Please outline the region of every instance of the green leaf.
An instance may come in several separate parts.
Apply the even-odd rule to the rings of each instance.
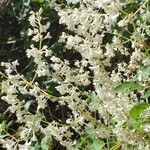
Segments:
[[[35,144],[34,146],[30,146],[30,150],[41,150],[41,148],[40,144],[36,143]]]
[[[6,120],[4,115],[0,113],[0,123],[1,123],[5,120]]]
[[[150,90],[146,90],[148,91],[145,91],[143,99],[144,98],[146,99],[150,97]]]
[[[124,82],[118,85],[114,90],[116,92],[127,92],[137,90],[141,88],[142,86],[139,84],[135,82],[133,82],[127,81],[129,82]]]
[[[83,135],[82,135],[80,139],[78,139],[77,144],[76,143],[75,148],[77,148],[81,150],[85,149],[88,150],[102,150],[103,146],[104,148],[105,143],[101,140],[96,138],[95,133],[93,129],[93,128],[91,129],[87,129]]]
[[[140,68],[142,72],[142,76],[149,76],[150,74],[150,65],[147,66],[141,65]]]
[[[142,119],[141,118],[135,119],[137,120],[133,119],[130,118],[128,122],[129,123],[128,126],[129,124],[129,129],[133,130],[132,129],[140,130],[140,128],[142,124]]]
[[[138,118],[143,111],[147,108],[150,107],[150,104],[148,103],[140,103],[136,105],[130,110],[129,115],[129,117],[133,119],[138,119]]]
[[[5,130],[7,128],[6,121],[3,121],[0,125],[0,129]]]
[[[44,138],[43,139],[41,143],[41,146],[42,150],[52,150],[50,149],[52,145],[52,137],[51,136],[47,136]]]
[[[89,145],[88,150],[102,150],[105,144],[105,143],[99,140],[95,139],[94,139],[92,144]]]
[[[90,96],[89,102],[89,106],[93,107],[92,108],[92,110],[96,110],[100,107],[101,101],[98,97],[94,91],[93,91]]]
[[[44,0],[31,0],[34,2],[40,3],[44,3]]]

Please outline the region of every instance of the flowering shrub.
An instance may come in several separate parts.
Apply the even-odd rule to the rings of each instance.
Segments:
[[[9,104],[8,111],[16,115],[16,122],[19,126],[13,130],[10,129],[12,122],[8,123],[4,120],[1,121],[0,130],[0,143],[2,147],[10,150],[14,149],[25,150],[31,149],[36,150],[40,149],[44,150],[53,149],[54,141],[58,141],[63,147],[69,150],[97,150],[102,149],[115,150],[119,149],[126,150],[149,150],[150,130],[149,104],[150,90],[149,86],[150,68],[150,58],[149,54],[150,46],[148,42],[150,35],[150,24],[149,20],[150,14],[149,10],[150,4],[148,0],[141,1],[101,0],[68,0],[64,1],[50,0],[49,5],[58,12],[59,19],[59,23],[64,26],[64,30],[56,43],[60,45],[59,49],[60,53],[56,51],[55,44],[48,46],[46,41],[52,40],[53,38],[48,30],[51,24],[45,23],[42,17],[42,8],[37,12],[31,11],[29,19],[30,25],[28,33],[32,40],[30,48],[26,50],[26,54],[32,63],[33,69],[23,74],[18,71],[19,62],[17,60],[12,62],[2,62],[1,65],[6,72],[1,71],[2,80],[1,85],[1,99],[5,101]],[[63,107],[65,117],[55,118],[51,113],[52,109],[58,110]],[[50,108],[49,115],[44,113],[48,106]],[[69,58],[70,54],[76,54],[75,58]]]

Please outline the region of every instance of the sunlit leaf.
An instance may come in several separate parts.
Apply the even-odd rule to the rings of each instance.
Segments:
[[[6,121],[3,121],[0,125],[0,129],[5,130],[7,128]]]
[[[130,110],[129,115],[129,117],[133,119],[138,119],[138,118],[143,111],[147,108],[150,107],[150,104],[148,103],[140,103],[136,105]]]
[[[42,3],[45,1],[43,0],[32,0],[33,2]]]

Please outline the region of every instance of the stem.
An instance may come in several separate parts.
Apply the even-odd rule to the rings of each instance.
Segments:
[[[148,1],[149,0],[145,0],[145,1],[134,14],[133,13],[131,17],[133,18],[142,8]]]
[[[22,79],[26,85],[32,88],[34,88],[33,82],[30,81],[30,82],[26,80],[26,79],[21,76],[20,75],[17,70],[13,65],[12,67],[16,73],[16,74],[20,76],[20,79]],[[48,93],[40,88],[39,88],[41,93],[45,95],[48,99],[51,99],[56,98],[54,99],[59,98],[54,96],[53,96]]]
[[[0,71],[0,75],[6,78],[7,79],[8,78],[5,74]]]

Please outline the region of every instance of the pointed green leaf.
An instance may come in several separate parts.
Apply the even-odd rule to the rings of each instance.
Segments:
[[[117,92],[127,92],[137,90],[141,88],[142,86],[139,84],[135,82],[124,82],[120,84],[114,89],[116,93]]]
[[[136,105],[130,110],[129,114],[129,118],[130,117],[133,119],[138,119],[138,118],[143,111],[147,108],[150,107],[150,104],[148,103],[140,103]]]
[[[7,128],[6,121],[4,121],[0,124],[0,128],[3,130],[5,130]]]

